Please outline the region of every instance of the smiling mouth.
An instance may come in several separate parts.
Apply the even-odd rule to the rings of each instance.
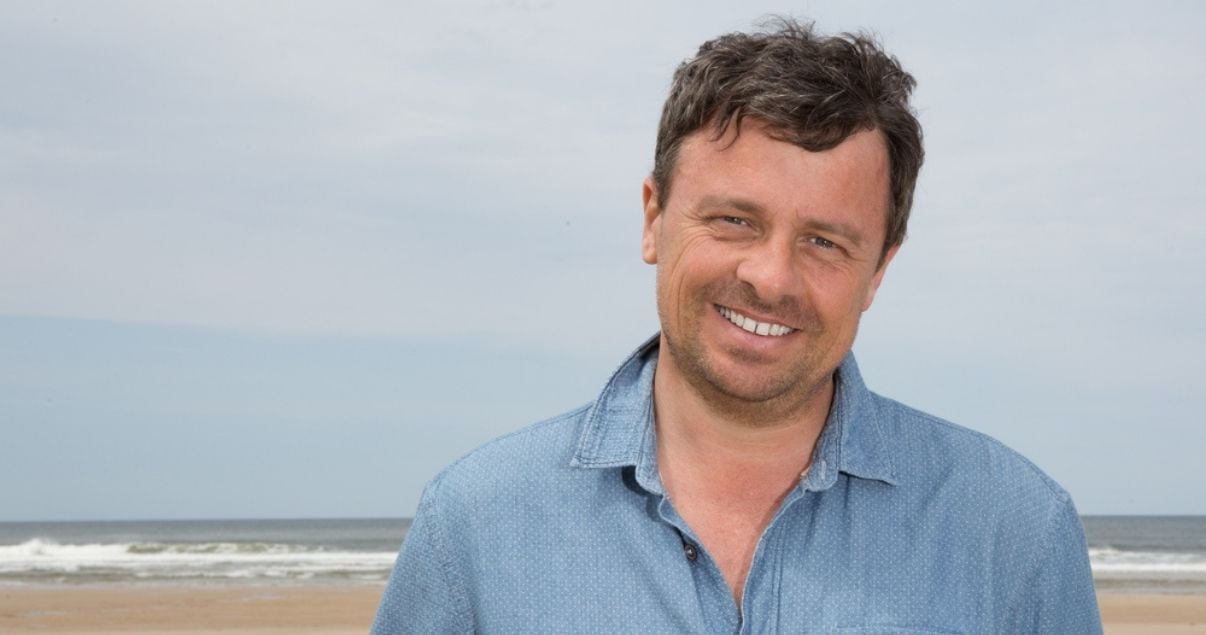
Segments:
[[[784,325],[774,323],[757,321],[724,306],[716,305],[720,314],[731,323],[744,330],[757,335],[775,337],[784,336],[797,330]]]

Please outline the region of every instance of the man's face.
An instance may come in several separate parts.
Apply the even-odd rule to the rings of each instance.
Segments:
[[[861,313],[869,307],[895,248],[880,263],[889,197],[889,166],[884,142],[879,131],[859,132],[828,152],[811,152],[768,136],[761,123],[746,120],[734,143],[734,126],[723,139],[712,141],[710,128],[686,138],[680,150],[665,209],[657,206],[657,193],[651,180],[645,182],[644,261],[657,265],[658,310],[665,344],[658,372],[675,373],[706,398],[732,406],[781,405],[789,412],[829,385],[833,372],[853,343]]]

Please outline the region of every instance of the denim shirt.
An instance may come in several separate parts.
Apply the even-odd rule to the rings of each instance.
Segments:
[[[1068,494],[1032,464],[995,440],[877,396],[864,387],[852,354],[838,368],[834,400],[810,468],[785,499],[758,542],[739,607],[714,560],[673,507],[660,480],[655,453],[652,392],[658,345],[655,337],[622,364],[592,404],[493,441],[447,468],[427,486],[380,605],[372,633],[1053,633],[1101,633],[1083,530]]]

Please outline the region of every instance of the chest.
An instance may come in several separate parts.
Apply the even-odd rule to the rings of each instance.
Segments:
[[[760,539],[772,519],[782,500],[782,495],[761,496],[750,495],[729,497],[707,496],[693,498],[680,496],[674,500],[673,504],[679,515],[700,543],[705,553],[720,571],[734,598],[740,602],[743,587]]]
[[[675,515],[684,522],[691,537],[699,542],[707,556],[719,569],[734,598],[739,602],[747,575],[762,535],[770,524],[789,491],[798,488],[800,468],[769,470],[700,470],[696,464],[688,464],[686,469],[671,469],[663,464],[662,480]]]
[[[897,632],[912,632],[900,626],[939,628],[939,632],[987,632],[978,617],[991,618],[994,590],[987,572],[991,557],[956,562],[931,548],[922,524],[849,508],[839,490],[782,502],[782,510],[771,510],[774,522],[760,528],[714,510],[695,509],[695,523],[687,533],[668,502],[665,509],[636,504],[629,510],[613,507],[586,526],[577,523],[553,538],[543,532],[501,531],[510,538],[506,546],[476,554],[484,569],[502,576],[480,587],[478,600],[500,612],[482,623],[546,632],[652,632],[809,633],[871,625],[893,625]],[[743,597],[736,599],[727,578],[733,566],[744,567]],[[683,545],[692,535],[704,545],[694,556]],[[518,557],[523,553],[541,553],[539,558]],[[740,528],[726,526],[725,520],[734,520]]]

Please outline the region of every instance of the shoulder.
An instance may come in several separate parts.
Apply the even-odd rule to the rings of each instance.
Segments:
[[[891,450],[894,470],[902,487],[915,489],[918,494],[936,495],[940,492],[964,500],[978,512],[991,512],[1049,520],[1071,505],[1070,496],[1060,485],[1026,457],[990,436],[880,396],[873,394],[877,424]]]
[[[956,574],[986,580],[995,605],[1003,608],[998,626],[1002,632],[1087,632],[1097,620],[1091,571],[1081,522],[1068,492],[1027,458],[992,437],[873,394],[870,416],[892,458],[895,486],[879,490],[891,499],[892,518],[908,538],[911,551],[929,554],[933,562],[956,562]]]
[[[576,470],[570,468],[570,460],[581,429],[582,421],[591,404],[587,404],[565,413],[541,421],[495,439],[475,449],[443,469],[429,484],[427,495],[438,497],[444,505],[467,505],[474,509],[522,499],[532,500]]]
[[[449,465],[429,482],[423,494],[384,595],[373,632],[469,632],[475,630],[476,610],[475,599],[481,596],[484,580],[504,579],[506,571],[523,571],[524,555],[534,552],[529,547],[517,548],[517,542],[535,531],[544,515],[532,512],[535,501],[547,501],[547,484],[564,480],[557,472],[566,469],[583,408],[532,425],[489,442]],[[482,569],[493,571],[483,577]]]

